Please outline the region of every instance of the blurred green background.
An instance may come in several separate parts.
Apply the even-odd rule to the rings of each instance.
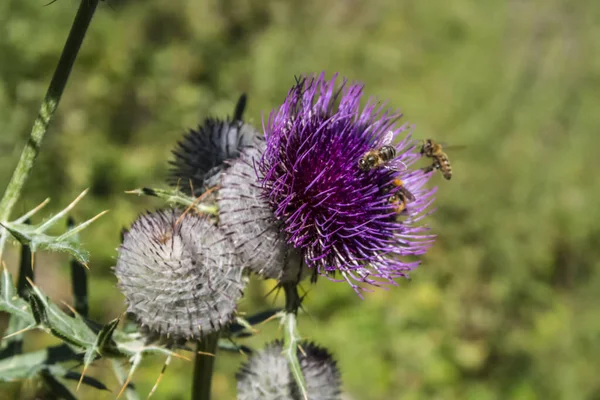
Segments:
[[[600,399],[600,224],[600,181],[597,177],[600,143],[600,3],[596,0],[425,0],[308,0],[304,1],[228,0],[114,1],[100,5],[39,158],[14,216],[51,197],[53,201],[42,216],[65,205],[87,186],[92,190],[73,214],[79,221],[107,208],[111,212],[83,233],[82,240],[91,252],[91,316],[105,323],[125,310],[111,271],[121,228],[128,226],[140,211],[161,205],[156,200],[125,195],[123,191],[142,186],[164,186],[171,149],[187,128],[195,127],[206,115],[229,115],[242,91],[250,97],[246,116],[255,124],[283,99],[298,73],[327,71],[365,82],[367,94],[389,100],[390,107],[401,107],[417,138],[431,137],[467,148],[451,152],[455,176],[449,183],[437,175],[431,184],[438,185],[437,212],[428,219],[439,239],[412,278],[389,291],[377,291],[361,302],[346,284],[321,281],[311,289],[305,306],[310,315],[301,318],[301,333],[333,351],[340,365],[347,399]],[[0,5],[0,188],[5,187],[25,142],[70,27],[78,1],[60,0],[44,8],[45,0],[1,0]],[[40,253],[36,269],[40,286],[56,301],[71,302],[66,256]],[[192,363],[174,360],[154,397],[169,399],[189,399]],[[219,358],[213,388],[216,400],[235,397],[234,374],[244,357],[228,354]],[[255,281],[240,307],[244,310],[260,310],[272,306],[273,297],[264,298],[272,283]],[[163,360],[157,358],[144,364],[134,380],[143,397],[148,393],[160,371]],[[91,371],[117,393],[118,385],[107,363],[100,362]],[[251,344],[257,345],[280,336],[273,322]],[[114,399],[114,394],[82,390],[81,398]],[[12,272],[17,268],[17,249],[12,247],[6,260]],[[43,333],[33,336],[36,348],[54,340]]]

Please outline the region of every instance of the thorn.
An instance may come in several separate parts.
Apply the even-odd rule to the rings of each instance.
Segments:
[[[142,192],[138,189],[132,189],[134,190],[130,190],[124,191],[124,193],[129,194],[136,194],[140,195],[141,193]]]
[[[69,205],[49,219],[43,224],[36,228],[36,232],[41,233],[39,232],[44,232],[59,219],[63,217],[69,213],[84,196],[88,193],[89,189],[85,189],[82,193],[75,198]]]
[[[33,272],[34,270],[34,265],[35,267],[34,260],[34,256],[35,252],[32,251],[31,254],[31,267]]]
[[[89,188],[87,188],[81,192],[64,210],[70,211],[88,192],[89,190]]]
[[[28,282],[33,289],[35,286],[34,282],[28,277],[25,277]]]
[[[281,317],[280,312],[273,314],[272,316],[259,323],[259,325],[262,325],[278,317]]]
[[[205,198],[212,192],[218,189],[219,187],[220,186],[216,185],[215,186],[209,189],[193,201],[177,220],[174,225],[177,226],[189,211],[198,204],[201,200]]]
[[[127,378],[122,387],[116,398],[117,399],[119,399],[121,395],[122,395],[129,384],[131,380],[132,376],[132,374],[130,373]]]
[[[84,365],[83,371],[82,371],[80,379],[76,388],[76,392],[78,391],[80,387],[86,372],[87,372],[88,366],[89,365]]]
[[[86,222],[87,223],[89,224],[93,222],[102,216],[109,212],[109,210],[108,209],[101,212]]]
[[[61,303],[66,307],[75,315],[77,315],[78,314],[76,310],[70,305],[63,300],[61,300]]]
[[[191,359],[187,357],[177,353],[173,352],[169,354],[171,355],[169,356],[173,356],[177,358],[182,359],[186,361],[190,361],[191,363]]]
[[[171,358],[170,354],[166,359],[164,364],[158,377],[153,387],[147,397],[148,400],[152,395],[153,395],[162,379],[164,376],[167,366],[170,364]]]
[[[265,298],[269,296],[275,291],[281,288],[281,286],[278,282],[270,291],[265,294]],[[278,295],[276,295],[275,300],[277,296]]]
[[[307,357],[307,355],[303,348],[300,344],[300,343],[297,344],[298,348],[304,356],[305,357]]]
[[[13,222],[17,223],[20,223],[24,221],[36,213],[50,202],[50,198],[46,198],[44,201],[34,208]]]
[[[195,352],[200,355],[204,355],[208,356],[215,357],[215,355],[211,353],[199,351]]]
[[[87,270],[91,270],[90,269],[87,263],[81,262],[79,263],[84,266]]]
[[[20,334],[32,329],[32,327],[27,327],[20,330],[5,336],[2,338],[3,340]]]

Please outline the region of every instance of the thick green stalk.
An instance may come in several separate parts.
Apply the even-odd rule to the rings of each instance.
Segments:
[[[0,202],[0,222],[7,222],[13,208],[18,200],[24,185],[39,153],[43,139],[56,110],[90,23],[98,4],[99,0],[81,0],[80,5],[53,76],[35,121],[28,140],[22,152],[21,156]],[[0,260],[8,234],[6,230],[0,228]]]
[[[285,315],[282,321],[284,328],[284,354],[289,364],[293,377],[304,400],[308,398],[306,383],[298,357],[298,346],[301,340],[297,327],[297,312],[300,307],[302,299],[298,293],[297,283],[293,282],[282,284],[286,298]]]
[[[192,387],[192,400],[210,400],[211,396],[211,387],[213,371],[219,336],[219,331],[208,335],[198,342],[197,349],[198,353],[195,356],[194,373]],[[207,355],[207,353],[212,355]]]

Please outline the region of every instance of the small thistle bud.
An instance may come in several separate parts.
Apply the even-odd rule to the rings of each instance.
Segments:
[[[195,195],[201,194],[205,188],[213,186],[218,183],[220,172],[227,167],[225,161],[235,159],[239,154],[240,149],[253,143],[254,139],[258,134],[252,126],[243,122],[242,117],[246,101],[245,94],[238,101],[232,119],[224,119],[208,118],[195,130],[190,130],[178,144],[173,153],[175,159],[169,163],[172,165],[169,181],[172,186],[179,185],[180,189],[188,194]],[[194,193],[191,193],[189,182],[193,185]]]
[[[182,217],[180,210],[166,210],[141,215],[124,235],[124,239],[119,251],[115,272],[119,281],[118,286],[127,298],[128,310],[140,324],[151,332],[171,338],[196,338],[216,330],[231,320],[235,311],[237,300],[241,297],[244,286],[241,267],[236,264],[237,260],[230,250],[231,246],[219,229],[206,218],[189,213]]]
[[[267,346],[260,352],[253,355],[242,367],[237,375],[238,400],[253,400],[257,399],[272,400],[294,400],[302,398],[298,388],[290,370],[288,362],[283,353],[283,346],[281,341],[276,341]],[[336,363],[326,349],[309,342],[303,342],[297,354],[305,380],[308,398],[312,400],[335,400],[340,398],[341,377]]]
[[[222,175],[218,199],[220,225],[234,244],[244,265],[257,274],[284,282],[299,281],[304,273],[308,271],[299,252],[288,245],[269,205],[266,201],[259,182],[257,182],[254,163],[260,160],[261,155],[265,148],[265,141],[257,138],[254,145],[243,150],[237,159],[231,162],[231,167]]]

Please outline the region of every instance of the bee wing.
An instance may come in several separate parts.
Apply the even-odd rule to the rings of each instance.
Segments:
[[[398,159],[394,159],[384,164],[384,168],[385,168],[396,171],[404,171],[408,169],[408,168],[405,163]]]
[[[463,144],[449,144],[448,142],[442,141],[436,141],[434,142],[438,144],[443,147],[441,148],[445,151],[446,150],[454,150],[452,151],[459,150],[464,150],[464,149],[469,147],[469,145]],[[420,141],[423,142],[423,140]]]
[[[412,192],[409,191],[406,187],[402,186],[401,186],[399,191],[404,195],[407,200],[411,202],[416,200],[416,199]]]
[[[386,132],[384,136],[378,141],[377,146],[378,147],[380,147],[388,145],[393,141],[394,137],[394,133],[391,129],[390,131]]]

